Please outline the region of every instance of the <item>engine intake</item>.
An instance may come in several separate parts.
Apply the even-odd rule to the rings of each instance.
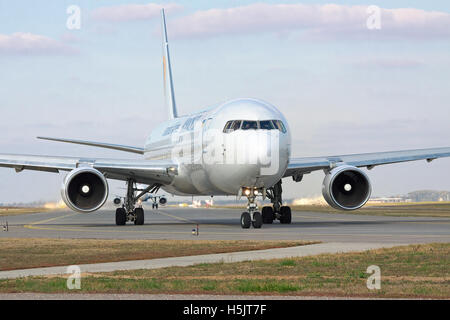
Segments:
[[[161,205],[165,205],[167,203],[167,199],[165,197],[161,197],[159,200],[159,202]]]
[[[67,206],[73,210],[83,213],[93,212],[101,208],[105,202],[108,196],[108,184],[106,179],[102,173],[95,169],[88,167],[84,168],[78,168],[71,171],[64,179],[61,191],[62,197]]]
[[[326,174],[322,187],[322,194],[327,203],[334,208],[341,210],[355,210],[361,208],[369,200],[371,193],[371,185],[368,177],[362,170],[356,167],[345,165],[335,168]]]

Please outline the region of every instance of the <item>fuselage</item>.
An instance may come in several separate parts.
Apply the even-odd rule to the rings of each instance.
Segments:
[[[178,117],[163,123],[154,129],[145,144],[144,158],[150,160],[170,160],[178,165],[178,173],[169,185],[164,186],[165,191],[177,195],[236,195],[242,187],[268,188],[272,186],[282,178],[288,165],[291,147],[291,140],[289,128],[286,120],[282,113],[272,105],[263,101],[254,99],[235,99],[187,116]]]

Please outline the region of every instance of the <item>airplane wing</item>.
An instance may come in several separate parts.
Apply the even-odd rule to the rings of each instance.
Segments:
[[[151,184],[155,183],[168,184],[172,181],[174,175],[177,175],[177,166],[174,162],[159,160],[107,159],[77,158],[73,157],[45,156],[4,154],[0,154],[0,167],[8,167],[13,168],[18,172],[25,170],[34,170],[58,173],[61,171],[70,171],[76,168],[84,166],[89,166],[98,170],[104,174],[106,178],[121,180],[126,180],[133,178],[137,183]]]
[[[129,146],[121,145],[106,143],[72,139],[53,138],[47,137],[36,137],[39,139],[59,142],[70,143],[84,145],[97,147],[110,149],[128,152],[140,154],[144,154],[144,149],[142,148]]]
[[[298,176],[318,170],[324,170],[331,169],[337,165],[345,164],[357,167],[367,167],[369,170],[376,166],[411,161],[422,160],[426,160],[429,162],[438,158],[446,157],[450,157],[450,148],[433,148],[429,149],[424,149],[371,153],[331,156],[317,157],[291,158],[287,169],[285,173],[284,177],[293,176]]]

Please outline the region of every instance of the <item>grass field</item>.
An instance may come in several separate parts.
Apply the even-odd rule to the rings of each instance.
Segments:
[[[363,208],[353,211],[347,211],[337,210],[327,205],[289,205],[293,211],[306,212],[316,212],[342,214],[367,215],[390,216],[410,216],[433,217],[450,217],[450,202],[420,202],[416,203],[394,203],[366,204]],[[220,206],[213,206],[216,208],[245,209],[245,206],[241,205],[224,205]]]
[[[43,208],[38,208],[18,207],[0,207],[0,216],[7,216],[23,214],[46,212],[50,211],[53,209]]]
[[[444,217],[450,217],[450,202],[425,202],[423,203],[393,203],[369,204],[358,210],[347,212],[334,209],[328,206],[312,205],[292,206],[291,209],[297,211],[319,212],[334,213],[347,213],[359,215],[371,215],[394,216],[411,216]]]
[[[450,298],[450,244],[428,244],[426,245],[415,245],[376,250],[360,253],[337,254],[298,258],[234,263],[202,264],[189,267],[176,267],[152,270],[125,271],[110,273],[82,275],[81,290],[75,292],[90,293],[171,293],[284,295],[344,296],[385,298],[390,297],[410,298],[414,297],[429,298]],[[68,292],[65,277],[39,277],[11,280],[0,280],[0,292]],[[369,276],[366,271],[369,265],[378,265],[381,269],[381,290],[367,290],[366,283]]]
[[[227,241],[181,240],[108,240],[86,239],[34,239],[12,238],[0,238],[0,270],[22,269],[40,267],[94,263],[117,261],[146,259],[219,253],[275,248],[303,245],[318,242],[292,241]]]

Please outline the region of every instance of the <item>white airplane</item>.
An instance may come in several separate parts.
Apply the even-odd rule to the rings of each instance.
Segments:
[[[418,160],[431,161],[438,158],[450,156],[450,148],[441,148],[316,157],[291,158],[291,138],[288,122],[281,112],[271,104],[255,99],[238,99],[222,103],[190,115],[179,116],[176,107],[164,12],[162,9],[163,61],[164,81],[169,120],[154,128],[143,148],[87,141],[53,138],[39,138],[117,150],[143,155],[140,159],[132,160],[0,154],[0,166],[13,168],[18,172],[25,170],[36,170],[52,172],[69,171],[62,184],[62,197],[69,208],[82,213],[92,212],[101,208],[108,197],[108,179],[127,181],[127,191],[122,206],[116,210],[116,225],[124,225],[128,220],[140,226],[144,223],[144,211],[135,204],[147,193],[154,193],[161,188],[169,193],[177,195],[238,195],[248,198],[247,212],[242,213],[240,221],[242,228],[260,228],[263,224],[270,224],[276,219],[283,224],[291,224],[291,208],[282,205],[282,178],[292,177],[294,181],[300,182],[304,174],[323,169],[325,176],[322,188],[323,197],[332,207],[343,210],[353,210],[361,208],[369,199],[371,192],[371,183],[363,168],[371,169],[379,165]],[[260,214],[255,197],[268,197],[273,205],[263,207]],[[136,183],[149,185],[137,193]]]

